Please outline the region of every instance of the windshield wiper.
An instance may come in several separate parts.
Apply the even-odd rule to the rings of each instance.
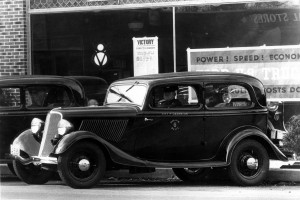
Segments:
[[[133,88],[135,85],[139,84],[139,82],[137,80],[135,83],[126,90],[126,92]]]
[[[109,93],[110,92],[117,95],[121,97],[122,100],[122,98],[125,99],[131,103],[133,103],[133,101],[128,97],[123,94],[116,91],[112,89],[109,89]]]

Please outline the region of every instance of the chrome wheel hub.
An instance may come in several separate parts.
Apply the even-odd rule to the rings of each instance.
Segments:
[[[90,169],[90,164],[89,160],[85,159],[81,159],[78,164],[79,169],[82,171],[86,171]]]
[[[254,170],[258,169],[258,160],[252,157],[248,157],[250,158],[247,158],[246,163],[246,165],[249,169]]]

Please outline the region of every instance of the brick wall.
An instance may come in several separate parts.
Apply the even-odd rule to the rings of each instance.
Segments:
[[[26,19],[26,0],[0,0],[0,76],[9,75],[22,75],[27,73],[27,58]]]

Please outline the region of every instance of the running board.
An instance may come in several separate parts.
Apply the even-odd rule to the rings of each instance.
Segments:
[[[189,163],[191,162],[177,163],[163,163],[159,162],[145,161],[145,165],[148,167],[165,168],[200,168],[217,167],[224,167],[229,165],[225,162],[215,161],[217,162],[197,162]]]

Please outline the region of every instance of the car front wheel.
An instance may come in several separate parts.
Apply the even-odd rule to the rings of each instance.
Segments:
[[[239,143],[234,150],[228,172],[230,177],[233,181],[239,185],[246,186],[251,186],[260,184],[265,178],[269,169],[269,156],[266,150],[263,145],[256,141],[252,140],[246,140]]]
[[[202,181],[209,172],[210,170],[210,168],[173,168],[173,171],[176,176],[180,179],[186,182],[190,182],[194,183]]]
[[[73,188],[88,188],[92,187],[98,183],[105,172],[106,166],[106,162],[105,157],[102,151],[98,146],[93,143],[87,142],[81,142],[74,145],[70,148],[64,153],[58,157],[58,171],[61,178],[66,184]]]
[[[18,161],[14,160],[13,163],[13,167],[16,174],[21,180],[28,184],[35,184],[40,185],[38,184],[43,184],[49,181],[52,176],[53,178],[54,172],[45,170],[40,167],[41,166],[36,166],[32,164],[24,165],[22,164]]]

